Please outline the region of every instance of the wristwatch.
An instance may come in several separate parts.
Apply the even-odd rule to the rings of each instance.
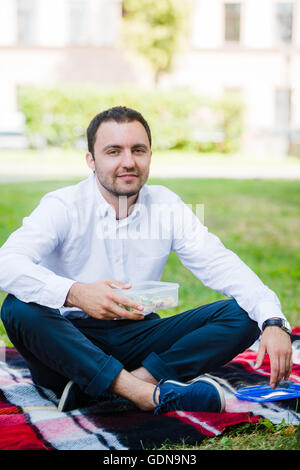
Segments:
[[[268,326],[277,326],[279,327],[289,334],[293,333],[292,332],[291,326],[287,320],[280,318],[270,318],[263,322],[262,327],[262,332]]]

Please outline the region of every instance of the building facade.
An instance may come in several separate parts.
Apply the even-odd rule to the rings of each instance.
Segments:
[[[245,130],[242,149],[249,154],[282,155],[289,153],[300,154],[300,0],[230,0],[182,0],[192,5],[188,43],[183,53],[177,54],[173,72],[162,79],[161,86],[186,87],[207,96],[218,97],[227,91],[239,94],[245,103]],[[123,45],[121,32],[122,12],[122,0],[0,0],[0,146],[4,147],[12,135],[21,134],[24,127],[23,117],[18,112],[17,93],[18,87],[26,85],[50,86],[72,82],[87,82],[110,85],[124,83],[143,85],[152,84],[153,74],[139,62],[135,61]],[[20,136],[19,145],[23,144]]]
[[[137,67],[130,54],[123,48],[121,34],[122,4],[120,0],[0,0],[0,147],[24,147],[24,139],[21,135],[24,128],[24,118],[18,111],[17,93],[18,87],[26,85],[49,86],[73,82],[77,83],[81,82],[114,85],[122,83],[144,84],[150,77],[145,74],[142,66]]]
[[[240,94],[245,104],[245,130],[243,150],[249,154],[282,155],[289,153],[300,154],[300,1],[272,0],[194,0],[194,7],[191,23],[188,51],[177,57],[174,73],[168,80],[169,85],[191,88],[205,95],[218,97],[226,91]]]

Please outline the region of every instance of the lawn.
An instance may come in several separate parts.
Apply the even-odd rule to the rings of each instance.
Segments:
[[[300,222],[300,181],[261,180],[197,179],[152,179],[148,184],[164,184],[180,195],[187,204],[204,204],[204,222],[212,232],[219,236],[225,245],[239,255],[279,297],[284,311],[292,326],[300,325],[300,291],[299,287],[300,277],[300,240],[299,236]],[[0,184],[0,246],[5,241],[11,232],[20,226],[23,217],[29,214],[44,193],[72,183],[77,180]],[[266,426],[262,422],[260,425],[240,426],[217,438],[207,440],[202,443],[200,449],[265,449],[300,448],[298,430],[285,427]],[[174,314],[192,307],[224,298],[222,295],[205,287],[188,271],[181,264],[175,254],[170,254],[164,273],[163,280],[180,283],[180,301],[178,307],[172,310]],[[10,345],[2,325],[0,323],[0,340]],[[0,291],[0,305],[6,295]]]

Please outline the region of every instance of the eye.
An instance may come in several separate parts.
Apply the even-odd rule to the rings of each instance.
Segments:
[[[115,149],[111,149],[113,150],[109,150],[108,153],[107,151],[108,155],[114,156],[118,155],[119,151]]]

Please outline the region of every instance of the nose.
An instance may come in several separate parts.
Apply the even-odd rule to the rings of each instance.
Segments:
[[[135,166],[135,162],[131,149],[124,149],[123,153],[122,154],[121,163],[122,167],[127,168],[132,168]]]

